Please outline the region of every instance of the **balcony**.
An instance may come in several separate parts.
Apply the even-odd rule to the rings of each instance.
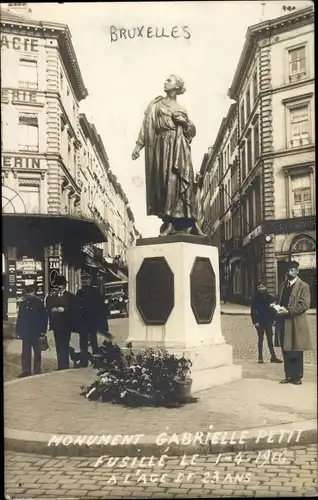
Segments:
[[[18,150],[22,152],[39,152],[39,146],[37,145],[19,144],[18,146]]]
[[[289,75],[289,81],[290,83],[299,81],[306,78],[306,71],[301,71],[303,72],[300,72]]]
[[[295,138],[290,141],[290,147],[292,148],[296,148],[309,145],[311,144],[311,141],[309,137],[308,136],[306,137]]]
[[[19,81],[19,88],[22,89],[37,90],[38,88],[38,84],[37,82]]]
[[[299,217],[315,215],[312,210],[311,206],[307,207],[294,207],[292,211],[293,217]]]

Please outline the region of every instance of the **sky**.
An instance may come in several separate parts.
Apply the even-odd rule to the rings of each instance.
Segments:
[[[172,73],[180,75],[184,80],[188,91],[178,99],[186,108],[189,116],[196,126],[197,135],[192,144],[192,158],[195,172],[200,169],[203,156],[214,142],[222,119],[226,114],[231,102],[227,95],[244,44],[246,31],[249,26],[283,14],[282,5],[291,5],[300,8],[312,5],[311,1],[267,1],[263,7],[261,1],[251,0],[247,1],[139,2],[36,3],[30,4],[33,19],[61,22],[69,26],[76,55],[89,96],[81,104],[81,112],[86,113],[88,120],[94,123],[104,143],[112,169],[126,193],[136,220],[136,227],[144,237],[157,235],[160,223],[157,218],[146,216],[144,153],[137,161],[132,161],[131,154],[138,136],[145,109],[153,98],[163,94],[163,84],[166,77]],[[118,29],[142,28],[141,36],[130,39],[120,39]],[[146,36],[148,27],[163,29],[169,37],[159,38]],[[170,33],[175,26],[174,35],[183,33],[182,26],[187,26],[187,35],[173,38]],[[119,38],[112,41],[110,33],[111,28]]]

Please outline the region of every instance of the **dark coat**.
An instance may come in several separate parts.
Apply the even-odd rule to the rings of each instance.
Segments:
[[[267,291],[262,294],[257,291],[252,299],[251,306],[251,315],[253,324],[259,323],[262,326],[271,326],[275,320],[275,316],[274,311],[269,305],[276,301]]]
[[[80,288],[76,295],[76,318],[78,326],[76,331],[80,332],[88,332],[91,330],[98,330],[102,332],[108,332],[107,314],[107,310],[105,305],[103,296],[98,289],[92,286]]]
[[[54,295],[49,295],[46,300],[46,307],[48,312],[49,320],[49,329],[52,330],[59,331],[76,332],[76,325],[75,321],[76,315],[76,304],[75,295],[72,293],[65,290],[62,296]],[[54,312],[52,308],[57,308],[62,306],[65,310],[62,312]]]
[[[48,324],[48,316],[44,304],[38,297],[29,295],[20,304],[17,319],[15,330],[17,335],[23,340],[33,340],[40,337],[41,333],[46,333]]]
[[[293,350],[300,351],[312,350],[312,346],[310,338],[310,334],[306,312],[310,307],[311,298],[310,295],[310,286],[299,278],[297,278],[292,290],[287,308],[289,312],[289,316],[278,317],[276,323],[275,342],[275,346],[281,346],[281,337],[283,334],[284,350],[289,351]],[[278,303],[280,303],[285,284],[285,281],[279,286]]]

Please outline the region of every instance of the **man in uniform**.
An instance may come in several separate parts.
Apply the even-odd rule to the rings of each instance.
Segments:
[[[67,282],[65,276],[58,276],[55,282],[57,289],[57,293],[49,295],[46,300],[46,306],[49,317],[49,329],[53,331],[55,340],[57,356],[58,370],[69,369],[70,340],[72,331],[74,331],[76,308],[76,303],[74,294],[67,291],[66,288]]]

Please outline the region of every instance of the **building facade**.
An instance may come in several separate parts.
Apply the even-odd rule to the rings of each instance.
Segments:
[[[18,303],[27,284],[35,283],[38,296],[43,297],[48,294],[57,274],[63,274],[67,276],[69,290],[75,292],[79,284],[82,262],[78,255],[85,249],[103,264],[103,255],[114,257],[119,254],[124,256],[127,249],[124,245],[133,243],[137,233],[132,222],[133,217],[127,200],[117,182],[113,182],[106,153],[94,126],[89,124],[89,140],[86,147],[84,127],[79,108],[80,103],[88,95],[75,54],[68,26],[56,23],[35,21],[15,13],[15,3],[8,9],[1,9],[1,100],[2,204],[4,279],[6,283],[7,309],[9,315],[16,314]],[[108,234],[115,243],[109,251]],[[86,150],[89,157],[89,163],[83,155]],[[29,9],[24,6],[24,10],[29,16]],[[110,215],[113,206],[114,218]]]
[[[316,305],[316,273],[315,162],[314,158],[315,142],[314,119],[314,39],[313,8],[309,7],[248,28],[246,40],[229,92],[229,97],[235,101],[221,125],[217,139],[201,168],[203,178],[202,201],[206,208],[209,204],[206,199],[220,199],[212,218],[208,211],[204,210],[204,224],[214,232],[218,226],[221,242],[220,259],[221,275],[227,285],[229,299],[247,304],[255,291],[258,279],[265,278],[270,292],[276,294],[279,284],[284,278],[286,262],[292,259],[298,260],[301,268],[300,274],[310,285],[312,292],[312,307]]]
[[[81,144],[78,177],[78,181],[81,188],[81,194],[80,211],[85,217],[96,218],[101,225],[105,225],[107,232],[107,241],[83,247],[82,252],[88,256],[84,259],[86,263],[85,267],[92,267],[91,272],[104,282],[103,276],[104,270],[100,269],[101,273],[93,272],[94,266],[96,270],[101,260],[105,264],[101,267],[111,267],[115,260],[115,267],[127,268],[127,252],[129,247],[134,245],[139,234],[135,226],[135,220],[126,195],[116,177],[111,170],[107,154],[101,138],[94,125],[89,122],[85,114],[80,114],[80,140]],[[127,277],[127,273],[121,276],[123,278]]]

